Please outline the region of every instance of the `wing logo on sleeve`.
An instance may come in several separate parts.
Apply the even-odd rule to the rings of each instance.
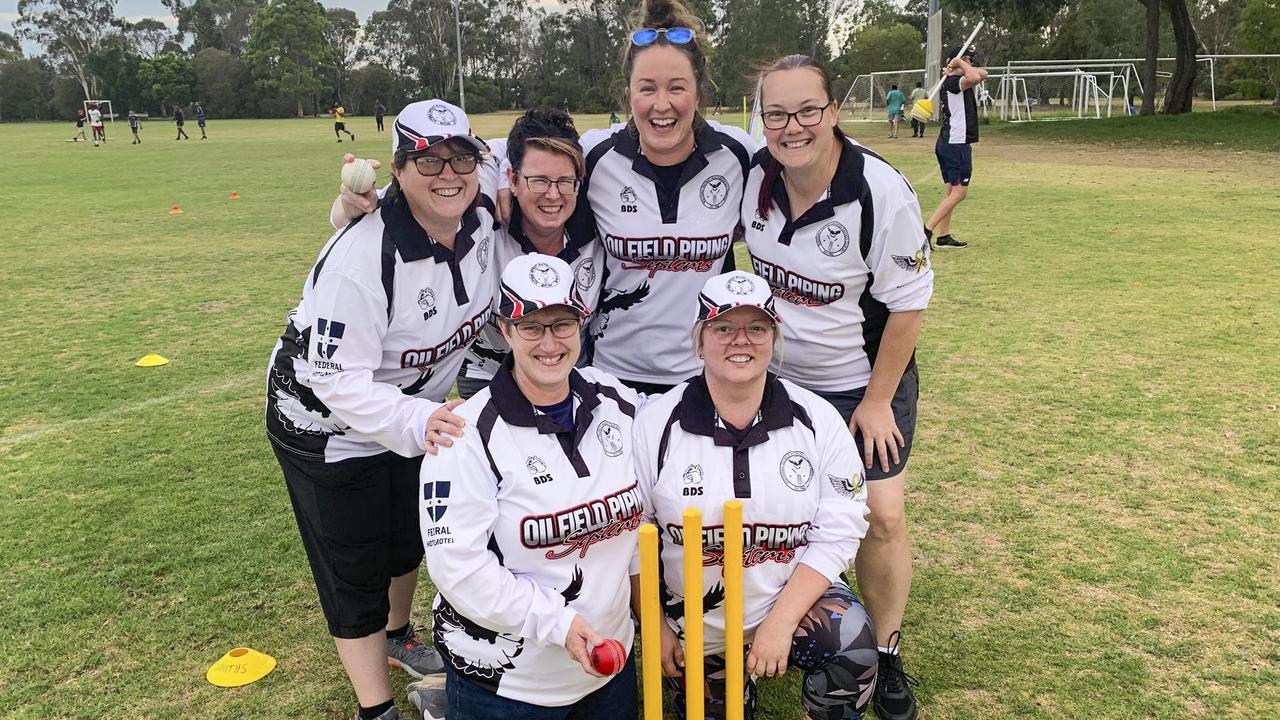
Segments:
[[[343,337],[345,330],[345,323],[330,320],[323,318],[318,318],[316,322],[316,352],[320,358],[331,359],[338,346],[338,341]]]
[[[785,484],[796,492],[803,492],[809,487],[814,475],[814,469],[812,463],[802,451],[792,451],[785,454],[780,463],[780,473]]]
[[[709,209],[718,209],[724,205],[729,196],[730,184],[723,175],[715,175],[704,181],[700,188],[700,199],[703,205]]]
[[[605,454],[609,457],[617,457],[622,453],[624,444],[621,428],[616,424],[609,421],[604,421],[597,427],[597,437]]]
[[[865,484],[865,478],[864,474],[860,472],[856,478],[847,478],[829,474],[827,478],[835,492],[840,495],[847,498],[854,498],[861,492]]]
[[[921,245],[914,256],[891,255],[896,265],[903,270],[912,272],[919,274],[929,267],[929,259],[927,253],[927,241]]]
[[[830,257],[836,257],[843,254],[848,248],[850,243],[850,235],[844,225],[836,221],[831,221],[818,230],[815,239],[819,250],[824,254]]]
[[[433,522],[440,522],[445,514],[450,493],[451,481],[423,482],[423,508]]]

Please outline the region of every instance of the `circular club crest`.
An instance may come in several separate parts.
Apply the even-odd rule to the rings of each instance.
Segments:
[[[730,188],[729,182],[723,175],[716,175],[709,178],[702,183],[700,190],[700,198],[705,207],[712,209],[717,209],[723,206],[728,199]]]
[[[489,261],[490,238],[486,237],[480,241],[477,250],[477,259],[482,272],[486,272]]]
[[[698,485],[702,483],[703,477],[703,471],[699,464],[692,464],[687,467],[682,477],[685,485]]]
[[[727,282],[726,287],[729,292],[736,295],[749,295],[754,289],[754,283],[748,278],[740,276],[731,277]]]
[[[539,287],[544,288],[554,287],[560,280],[559,276],[555,269],[545,262],[540,262],[532,266],[529,275],[530,281]]]
[[[780,463],[780,473],[785,484],[793,490],[799,492],[806,490],[812,481],[814,474],[814,469],[811,462],[802,451],[792,451],[785,454]]]
[[[597,428],[597,437],[605,454],[609,457],[617,457],[622,453],[623,447],[623,441],[622,432],[619,426],[612,422],[604,421]]]
[[[452,126],[456,124],[457,120],[452,110],[442,104],[434,104],[428,110],[428,116],[429,120],[437,125],[444,126]]]
[[[832,221],[821,228],[818,232],[815,239],[818,247],[823,254],[832,257],[840,256],[849,248],[850,238],[848,231],[840,222]]]
[[[547,467],[543,460],[537,456],[529,456],[526,461],[526,468],[534,475],[540,475],[546,472]]]
[[[423,288],[418,295],[417,301],[421,309],[429,311],[435,307],[436,300],[435,293],[429,288]]]
[[[596,279],[596,275],[593,259],[587,258],[575,269],[575,281],[577,288],[580,293],[586,293],[593,286]]]

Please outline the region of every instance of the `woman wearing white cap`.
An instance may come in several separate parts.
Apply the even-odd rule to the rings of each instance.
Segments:
[[[635,552],[642,505],[632,466],[632,421],[637,395],[610,376],[592,368],[573,369],[580,352],[580,326],[589,311],[579,296],[570,266],[559,258],[534,253],[514,258],[502,272],[498,324],[511,351],[488,386],[455,410],[468,423],[465,435],[422,464],[421,527],[430,575],[439,592],[434,605],[434,641],[445,660],[449,720],[483,720],[636,718],[635,666],[629,657],[615,676],[603,676],[592,667],[589,651],[611,637],[629,651],[634,633],[629,607],[629,566]],[[442,717],[439,705],[422,705],[426,719]]]
[[[800,701],[813,720],[859,719],[870,700],[877,664],[874,629],[864,609],[841,578],[867,528],[865,481],[854,443],[842,418],[828,402],[767,370],[779,341],[779,318],[768,284],[759,276],[737,271],[709,278],[700,294],[693,332],[694,349],[705,365],[702,373],[646,404],[636,418],[635,470],[647,507],[663,534],[662,561],[666,619],[661,629],[664,676],[681,676],[684,655],[677,638],[682,634],[683,576],[681,522],[685,507],[698,507],[703,513],[706,558],[722,553],[722,504],[731,497],[743,501],[743,525],[751,534],[744,553],[744,629],[749,648],[745,668],[752,677],[781,675],[792,664],[804,671]],[[705,561],[700,586],[704,595],[707,716],[723,717],[725,684],[722,555]],[[746,683],[748,717],[753,717],[756,694],[753,680]],[[671,682],[679,696],[684,683]]]
[[[408,617],[423,553],[416,496],[421,455],[461,423],[444,403],[468,345],[489,318],[494,279],[492,258],[494,167],[482,157],[487,147],[469,132],[466,115],[450,104],[434,100],[411,104],[400,113],[393,130],[393,180],[378,211],[344,226],[324,247],[304,284],[301,303],[292,311],[269,364],[266,417],[267,433],[282,469],[329,630],[357,696],[360,720],[398,718],[387,672],[388,662],[418,677],[443,670],[439,656],[418,640]]]

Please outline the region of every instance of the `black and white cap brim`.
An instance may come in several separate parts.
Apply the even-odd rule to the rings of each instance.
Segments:
[[[442,100],[434,99],[412,103],[402,110],[393,124],[392,141],[392,152],[419,152],[437,144],[454,139],[464,141],[482,155],[490,152],[487,144],[471,132],[467,115],[460,108]]]
[[[724,313],[739,307],[755,307],[763,311],[776,323],[781,323],[782,319],[776,310],[771,290],[763,278],[743,271],[734,271],[712,277],[707,280],[699,296],[698,321],[711,320]]]
[[[539,310],[556,306],[565,306],[584,317],[590,314],[590,309],[581,297],[577,289],[573,271],[565,261],[560,258],[534,253],[514,258],[502,272],[498,312],[499,316],[511,320],[516,320]]]

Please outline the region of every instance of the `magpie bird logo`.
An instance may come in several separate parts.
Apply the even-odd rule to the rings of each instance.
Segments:
[[[929,267],[929,259],[926,252],[927,244],[926,240],[917,251],[914,256],[910,256],[892,255],[895,264],[903,270],[912,272],[919,274]]]
[[[780,462],[780,473],[786,485],[797,492],[802,492],[808,488],[814,476],[814,469],[812,463],[802,451],[793,451],[785,454]]]
[[[830,257],[835,257],[841,255],[848,249],[850,242],[850,237],[847,229],[840,222],[832,221],[819,229],[816,238],[816,242],[821,252]]]
[[[748,278],[740,276],[734,276],[727,281],[726,286],[729,292],[736,295],[749,295],[754,289],[754,283]]]
[[[531,268],[529,276],[530,280],[537,286],[543,288],[548,288],[553,287],[558,284],[560,279],[556,270],[546,263],[542,262],[536,264]]]
[[[730,184],[723,175],[716,175],[709,178],[702,183],[700,190],[700,198],[705,207],[712,209],[717,209],[723,206],[729,197]]]
[[[609,421],[604,421],[598,426],[597,433],[597,437],[605,454],[609,457],[617,457],[622,453],[623,447],[623,442],[622,431],[618,425]]]
[[[434,104],[428,110],[428,119],[437,125],[442,126],[452,126],[457,123],[457,119],[454,113],[446,106],[442,104]]]
[[[593,259],[587,258],[575,269],[575,282],[580,293],[586,293],[593,286],[596,279],[596,273]]]

